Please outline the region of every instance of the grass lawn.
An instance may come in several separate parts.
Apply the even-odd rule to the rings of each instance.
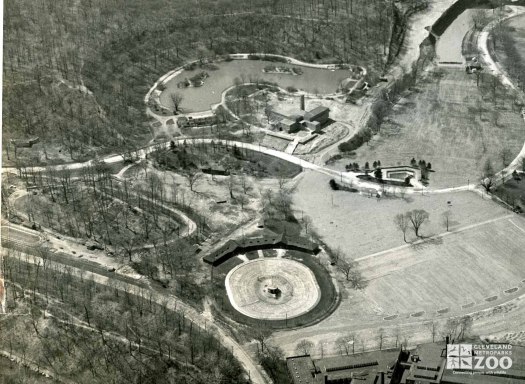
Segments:
[[[360,262],[364,277],[371,280],[364,292],[365,298],[376,305],[382,315],[402,314],[406,316],[424,310],[429,316],[436,315],[436,311],[448,308],[451,312],[480,306],[508,296],[508,291],[516,287],[523,289],[523,282],[525,278],[525,260],[522,256],[525,248],[525,221],[518,216],[508,219],[503,219],[448,236],[430,244],[409,247]]]
[[[440,69],[438,75],[430,75],[427,80],[420,80],[417,87],[397,104],[386,118],[381,128],[381,133],[373,138],[368,145],[364,145],[355,152],[355,156],[336,162],[339,169],[350,162],[357,162],[362,166],[366,162],[380,160],[383,166],[392,166],[409,163],[412,157],[430,162],[435,173],[430,175],[430,188],[466,185],[468,179],[472,184],[479,179],[486,160],[490,159],[495,170],[503,169],[502,151],[508,150],[507,163],[511,161],[520,151],[525,140],[525,124],[518,111],[513,105],[515,98],[509,91],[505,91],[501,85],[496,86],[496,104],[494,104],[493,77],[487,73],[482,76],[479,87],[476,86],[476,77],[458,69]]]
[[[419,194],[406,195],[405,199],[397,198],[384,198],[379,201],[375,198],[369,198],[359,194],[342,191],[332,191],[328,183],[330,177],[312,172],[305,172],[298,184],[293,195],[293,208],[312,218],[312,227],[332,249],[340,247],[345,256],[353,259],[402,245],[404,244],[402,232],[393,224],[394,215],[414,209],[424,209],[430,213],[430,222],[423,225],[421,233],[425,236],[446,232],[441,219],[442,212],[451,210],[450,230],[478,223],[508,214],[510,212],[487,199],[483,199],[472,192],[467,192],[427,195],[423,196]],[[413,230],[408,230],[407,235],[408,242],[414,240]]]

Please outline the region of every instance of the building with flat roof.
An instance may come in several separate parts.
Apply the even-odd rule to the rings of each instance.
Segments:
[[[326,107],[320,106],[319,106],[308,112],[304,115],[304,120],[307,121],[316,121],[322,124],[326,123],[328,121],[330,109]]]
[[[378,351],[353,355],[314,359],[309,355],[294,356],[287,358],[287,367],[294,384],[514,384],[525,383],[525,347],[512,346],[512,363],[509,368],[492,370],[474,369],[455,369],[447,368],[447,362],[446,343],[431,343],[421,345],[410,351],[402,349],[398,350]]]

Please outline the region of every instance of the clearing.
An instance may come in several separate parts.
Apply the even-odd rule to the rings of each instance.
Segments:
[[[520,151],[525,140],[525,124],[519,113],[519,109],[514,105],[515,95],[509,90],[503,87],[495,77],[485,73],[480,76],[480,86],[476,86],[476,75],[466,75],[465,70],[440,68],[431,73],[398,102],[382,124],[380,134],[373,137],[369,144],[361,146],[354,155],[337,162],[335,166],[340,169],[350,162],[358,162],[361,166],[366,162],[380,160],[383,166],[408,165],[412,157],[430,162],[435,172],[430,174],[430,187],[434,188],[459,186],[477,182],[488,158],[496,171],[505,167]]]

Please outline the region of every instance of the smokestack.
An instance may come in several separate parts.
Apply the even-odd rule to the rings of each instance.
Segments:
[[[306,96],[302,95],[300,97],[300,109],[301,111],[305,111],[305,97]]]

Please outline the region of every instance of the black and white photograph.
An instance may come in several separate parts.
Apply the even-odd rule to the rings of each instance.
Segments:
[[[2,0],[1,74],[0,384],[525,384],[525,0]]]

